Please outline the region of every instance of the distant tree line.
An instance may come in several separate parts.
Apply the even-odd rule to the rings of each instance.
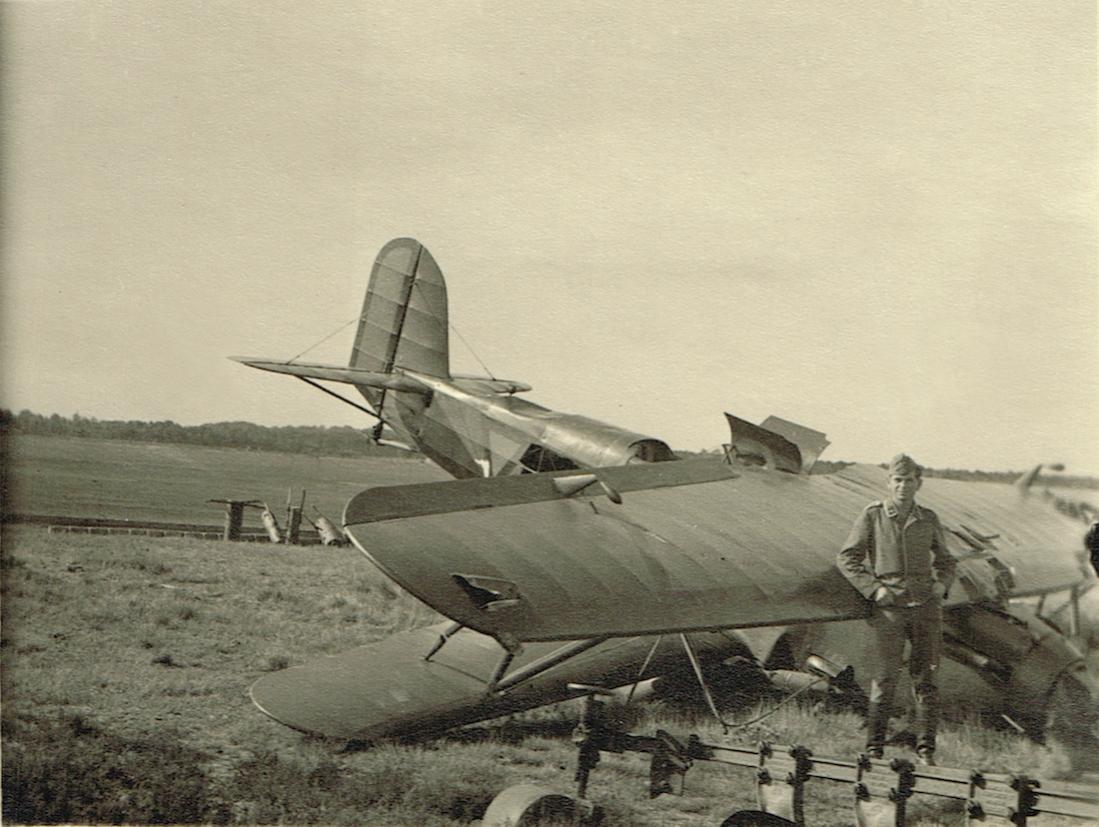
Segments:
[[[937,469],[927,468],[924,472],[926,476],[957,480],[972,481],[1014,483],[1026,471],[986,471],[946,468],[948,469]],[[1069,475],[1043,472],[1034,484],[1036,488],[1051,486],[1078,488],[1099,488],[1099,479],[1093,477]],[[881,467],[886,470],[887,465],[883,463]]]
[[[933,477],[966,481],[1014,483],[1025,471],[985,471],[948,468],[944,469],[924,468],[924,475],[929,478]],[[1034,486],[1039,487],[1052,486],[1072,488],[1099,489],[1099,478],[1087,476],[1077,476],[1043,472]],[[835,473],[854,463],[845,461],[818,460],[813,466],[811,473],[815,475]],[[677,455],[683,458],[718,456],[723,454],[722,449],[710,449],[696,452],[677,450]],[[880,463],[884,479],[887,463]]]
[[[196,445],[329,456],[411,456],[408,452],[392,447],[375,445],[369,438],[369,429],[358,429],[347,426],[283,426],[273,427],[238,421],[186,426],[170,421],[100,420],[75,414],[71,417],[63,417],[56,413],[48,416],[24,410],[16,414],[0,408],[0,430],[5,434],[31,434]]]
[[[184,426],[169,420],[152,422],[140,421],[101,420],[76,414],[65,418],[55,413],[48,416],[24,410],[16,414],[0,408],[0,433],[35,434],[197,445],[329,456],[413,456],[410,452],[373,443],[369,438],[369,429],[358,429],[347,426],[265,426],[239,421]],[[1022,471],[991,471],[925,468],[925,476],[959,480],[1010,483],[1019,477]],[[1099,489],[1099,479],[1092,477],[1044,473],[1035,485]],[[818,460],[813,469],[814,474],[833,473],[851,462]],[[676,452],[681,458],[723,456],[721,448],[694,452],[682,450]]]
[[[925,467],[922,474],[926,477],[978,482],[1014,483],[1025,471],[1008,470],[1004,471],[989,471],[948,468],[940,469]],[[1099,479],[1088,476],[1079,476],[1045,473],[1044,471],[1034,485],[1038,488],[1053,486],[1076,488],[1099,488]],[[852,463],[818,461],[812,473],[830,473]],[[884,475],[888,467],[888,463],[879,463]]]

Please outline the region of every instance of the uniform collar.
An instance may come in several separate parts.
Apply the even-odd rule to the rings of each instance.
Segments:
[[[895,503],[887,497],[883,502],[886,514],[891,518],[896,518],[899,513]],[[908,517],[917,520],[922,519],[922,512],[920,507],[917,503],[913,502],[912,508]]]

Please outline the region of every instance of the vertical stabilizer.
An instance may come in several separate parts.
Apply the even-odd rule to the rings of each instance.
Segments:
[[[447,293],[443,275],[429,251],[413,238],[398,238],[386,244],[375,259],[350,360],[350,367],[385,373],[402,368],[442,378],[449,378]]]

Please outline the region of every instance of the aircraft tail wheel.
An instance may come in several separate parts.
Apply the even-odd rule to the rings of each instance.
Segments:
[[[722,822],[721,827],[797,827],[796,823],[774,814],[756,810],[743,810],[730,815],[726,820]]]
[[[584,799],[578,800],[566,794],[533,784],[518,784],[507,788],[497,795],[490,804],[481,821],[482,827],[534,827],[538,825],[570,825],[579,824],[588,825],[597,823],[602,813],[592,803]]]

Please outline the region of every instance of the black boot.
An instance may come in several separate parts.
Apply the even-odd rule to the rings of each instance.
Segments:
[[[869,703],[867,708],[866,719],[867,736],[866,743],[866,754],[872,758],[882,758],[884,754],[884,745],[887,729],[889,714],[888,708],[879,703]]]
[[[924,687],[915,694],[915,718],[914,722],[917,736],[916,753],[922,757],[925,753],[931,757],[935,750],[939,708],[937,687]],[[930,765],[935,765],[932,758]]]

